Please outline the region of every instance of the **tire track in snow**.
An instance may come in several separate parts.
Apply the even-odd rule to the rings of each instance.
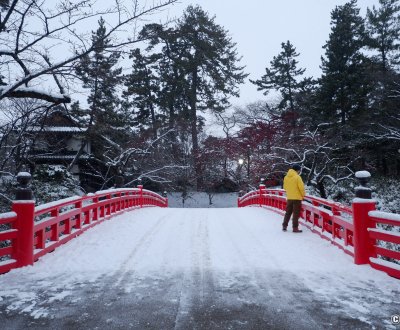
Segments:
[[[192,209],[190,213],[192,216],[187,220],[190,225],[191,230],[190,249],[190,263],[185,267],[182,275],[178,303],[174,325],[174,329],[185,329],[193,327],[193,318],[187,317],[194,314],[194,310],[203,309],[208,307],[209,302],[213,300],[215,289],[210,252],[209,235],[209,223],[208,212],[206,213],[200,209]]]
[[[216,231],[228,250],[230,246],[235,253],[230,253],[230,256],[235,256],[235,261],[230,264],[237,264],[238,273],[233,272],[230,266],[230,273],[218,277],[221,281],[217,287],[222,294],[221,306],[228,304],[229,308],[234,309],[252,308],[257,309],[261,308],[266,322],[274,318],[292,320],[294,325],[297,318],[305,308],[301,303],[296,295],[304,292],[309,297],[312,292],[304,287],[298,278],[293,274],[284,274],[280,271],[281,267],[275,256],[270,253],[267,244],[258,237],[262,234],[262,225],[260,231],[254,232],[251,225],[248,226],[250,214],[246,212],[247,218],[239,211],[235,217],[227,220],[216,221]],[[317,324],[307,312],[302,319],[313,329],[318,328]],[[260,268],[260,255],[264,255],[271,267],[267,268]],[[226,301],[227,292],[235,299]],[[312,304],[312,298],[306,298],[311,300],[307,303]]]
[[[147,254],[148,248],[154,241],[154,237],[161,229],[166,222],[166,219],[171,215],[167,214],[158,219],[155,224],[150,227],[141,237],[133,247],[131,251],[122,263],[120,267],[115,271],[113,276],[109,279],[104,287],[112,287],[116,288],[125,280],[127,276],[130,272],[134,271],[134,266],[140,261],[134,261],[135,257],[141,252],[144,251],[144,256]]]

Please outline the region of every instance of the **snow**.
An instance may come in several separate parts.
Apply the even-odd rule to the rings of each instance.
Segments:
[[[42,155],[35,155],[34,158],[37,159],[73,159],[75,158],[75,155],[51,155],[46,154]],[[84,154],[80,156],[80,159],[88,159],[90,155]]]
[[[35,200],[15,200],[11,202],[14,204],[28,204],[35,203]]]
[[[355,177],[358,178],[370,178],[371,176],[370,172],[366,171],[358,171],[355,173]]]
[[[357,186],[353,189],[357,191],[360,190],[372,190],[370,188],[363,186]]]
[[[31,177],[31,174],[28,172],[19,172],[17,175],[17,177]]]
[[[48,95],[54,98],[55,99],[64,99],[65,97],[69,97],[69,95],[67,94],[54,93],[50,93],[47,91],[41,88],[29,87],[19,87],[14,91],[20,91],[27,92],[27,93],[31,92],[39,94]]]
[[[87,128],[60,126],[47,126],[43,127],[31,127],[30,130],[33,131],[37,131],[56,132],[83,132],[87,131]]]
[[[45,209],[46,209],[58,206],[59,205],[68,204],[74,201],[81,199],[81,197],[79,196],[74,196],[70,197],[56,201],[47,203],[35,207],[35,212],[39,212]]]
[[[398,214],[391,213],[379,211],[371,211],[367,214],[372,217],[384,219],[396,221],[399,221],[399,227],[400,225],[400,215]]]
[[[11,211],[12,212],[8,212],[0,214],[0,220],[3,219],[7,219],[16,217],[18,215],[15,212]]]
[[[384,266],[392,268],[397,270],[400,271],[400,265],[392,262],[381,259],[375,258],[370,258],[370,261],[373,263]]]
[[[185,328],[186,320],[194,308],[207,302],[207,296],[218,293],[218,297],[209,308],[217,308],[220,303],[240,310],[258,303],[262,309],[274,308],[279,317],[297,317],[296,311],[291,312],[292,298],[298,303],[307,300],[309,304],[323,304],[325,312],[366,324],[390,328],[390,323],[383,324],[400,306],[395,297],[400,295],[400,282],[366,265],[354,265],[352,258],[325,240],[303,227],[302,235],[281,231],[282,216],[260,207],[235,208],[237,195],[230,194],[231,198],[223,199],[221,195],[215,196],[214,206],[228,204],[233,208],[146,208],[124,213],[98,225],[43,257],[32,266],[16,269],[0,276],[0,305],[7,309],[4,313],[28,315],[34,319],[54,319],[77,306],[83,316],[82,308],[100,302],[108,310],[117,299],[105,300],[103,291],[111,292],[120,290],[126,294],[124,305],[133,300],[139,306],[148,299],[164,299],[161,306],[174,305],[176,328]],[[200,198],[193,195],[187,202],[198,206],[208,202],[204,195]],[[180,202],[179,195],[170,195],[170,205]],[[104,315],[103,322],[114,324],[114,317]],[[94,295],[91,302],[86,301],[92,289],[100,295]],[[164,285],[168,288],[166,297],[161,294]],[[240,323],[246,321],[238,319],[236,325]]]
[[[6,259],[8,260],[0,261],[0,266],[10,264],[15,262],[17,260],[13,259]],[[0,296],[0,300],[1,302],[1,298]]]
[[[388,234],[392,236],[395,236],[400,238],[400,232],[390,231],[379,228],[368,228],[369,233],[370,232],[374,232],[384,234]]]
[[[376,203],[376,200],[374,199],[370,199],[358,198],[354,198],[353,201],[353,203],[361,203],[359,204],[368,203]]]

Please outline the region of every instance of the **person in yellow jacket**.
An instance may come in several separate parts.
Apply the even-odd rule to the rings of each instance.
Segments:
[[[303,181],[299,174],[301,168],[299,164],[294,164],[285,177],[283,187],[286,192],[287,201],[286,210],[282,226],[283,231],[287,231],[287,227],[290,219],[293,213],[292,224],[293,228],[293,232],[298,233],[303,232],[299,228],[299,219],[301,208],[301,203],[305,195],[305,190]]]

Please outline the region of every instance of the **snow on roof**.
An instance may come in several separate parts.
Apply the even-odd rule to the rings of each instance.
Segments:
[[[56,132],[83,132],[87,131],[87,128],[73,127],[69,126],[49,126],[39,127],[35,126],[30,128],[31,131],[37,131]]]
[[[63,159],[70,160],[74,158],[75,157],[75,153],[74,155],[33,155],[32,157],[36,159]],[[80,155],[79,159],[89,159],[89,155]]]

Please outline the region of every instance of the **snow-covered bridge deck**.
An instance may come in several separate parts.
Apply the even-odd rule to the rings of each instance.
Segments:
[[[355,266],[351,257],[306,229],[301,235],[281,231],[281,216],[261,208],[206,209],[148,208],[127,212],[97,226],[42,258],[32,266],[16,269],[0,277],[0,323],[4,329],[32,329],[55,328],[82,329],[146,329],[266,329],[275,328],[296,329],[349,328],[394,327],[390,322],[391,315],[400,313],[400,282],[367,266]]]

